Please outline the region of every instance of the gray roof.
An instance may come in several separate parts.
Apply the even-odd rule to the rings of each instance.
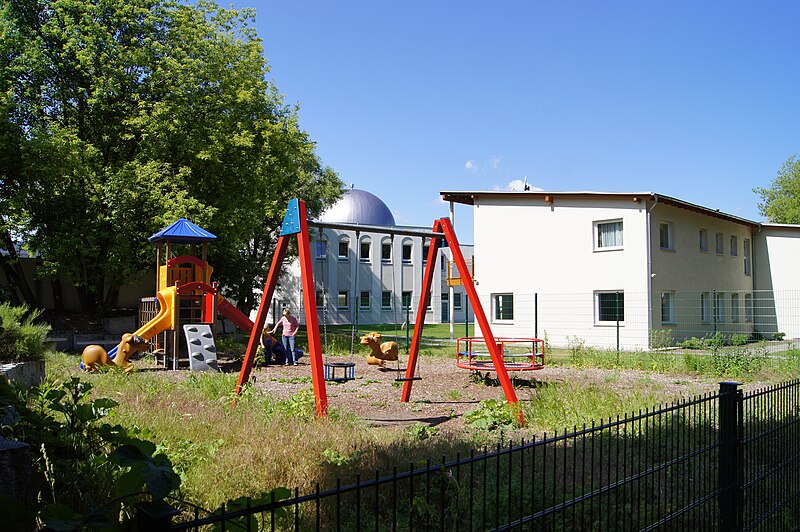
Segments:
[[[332,223],[346,223],[379,226],[392,226],[396,225],[394,217],[386,204],[376,196],[366,191],[358,189],[347,189],[340,200],[321,215],[318,221]]]

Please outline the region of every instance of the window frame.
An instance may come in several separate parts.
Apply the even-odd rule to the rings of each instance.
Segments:
[[[315,260],[320,261],[326,261],[328,252],[328,238],[322,238],[314,241],[315,242],[314,246]]]
[[[752,264],[751,260],[752,256],[751,241],[750,239],[743,239],[744,271],[744,275],[748,276],[752,276]]]
[[[725,320],[724,308],[725,304],[725,292],[714,292],[714,310],[713,315],[716,323],[727,323],[723,320]]]
[[[593,294],[594,322],[594,326],[616,326],[618,322],[621,327],[625,322],[625,309],[624,290],[595,290]],[[613,311],[614,319],[609,320],[604,318],[609,310],[603,306],[603,300],[606,296],[614,296],[614,307]],[[622,297],[620,303],[616,299],[617,294]],[[616,306],[622,304],[618,307]]]
[[[402,241],[401,252],[401,260],[402,264],[412,264],[413,256],[413,242],[409,239]],[[408,258],[406,258],[406,250],[408,250]]]
[[[338,290],[337,297],[337,309],[349,309],[349,290]],[[342,297],[344,297],[344,303],[342,303]]]
[[[359,293],[358,306],[359,310],[371,310],[371,290],[360,290]],[[364,303],[366,295],[366,306]]]
[[[730,249],[730,257],[734,257],[738,256],[738,239],[737,235],[730,235],[729,243]]]
[[[700,297],[700,322],[706,324],[711,322],[712,309],[711,306],[711,292],[701,292]]]
[[[392,263],[392,243],[390,239],[385,239],[381,241],[381,263],[388,264]],[[388,249],[388,255],[386,252]]]
[[[753,302],[753,294],[745,294],[744,297],[745,323],[753,323],[753,309],[754,311]]]
[[[733,292],[730,297],[731,319],[731,323],[739,323],[741,318],[740,314],[739,295],[737,292]]]
[[[675,314],[675,292],[667,290],[668,291],[662,291],[660,297],[661,321],[661,325],[677,325],[677,320]],[[666,303],[667,316],[665,318],[665,301]]]
[[[492,310],[492,323],[513,323],[514,319],[514,296],[513,292],[500,292],[491,294]],[[510,317],[504,317],[505,310],[510,307]],[[510,298],[511,299],[504,304],[500,299]]]
[[[319,308],[324,308],[325,305],[324,290],[318,288],[315,292],[315,300],[316,308],[321,309]]]
[[[390,290],[383,290],[381,293],[381,310],[391,310],[393,302],[392,293]],[[388,298],[388,304],[387,301],[387,296]]]
[[[709,253],[709,247],[708,230],[700,227],[699,232],[699,249],[701,253]]]
[[[670,251],[675,251],[674,238],[674,223],[669,221],[661,221],[659,224],[659,244],[661,250]],[[663,227],[666,227],[667,230],[666,235],[667,241],[667,245],[665,246],[661,238],[665,235],[661,232]]]
[[[337,260],[341,262],[345,262],[349,261],[350,242],[350,238],[346,235],[342,235],[338,240],[337,251]],[[345,245],[345,254],[342,253],[343,249],[342,246]]]
[[[619,251],[624,249],[624,222],[622,218],[619,219],[599,220],[593,222],[593,250],[596,252]],[[614,224],[619,224],[620,226],[621,243],[617,245],[602,245],[602,239],[601,226],[611,225]]]
[[[463,293],[454,291],[453,306],[454,311],[459,311],[463,310],[463,301],[462,294]]]
[[[372,241],[370,237],[366,236],[359,239],[359,261],[365,263],[371,262]],[[366,257],[364,252],[366,246]]]
[[[717,255],[724,255],[724,234],[721,232],[715,232],[715,251]]]
[[[413,311],[413,291],[402,291],[401,296],[401,310],[409,309],[409,311]],[[406,300],[408,301],[406,304]]]

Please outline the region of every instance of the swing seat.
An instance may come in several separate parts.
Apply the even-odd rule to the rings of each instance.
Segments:
[[[355,379],[355,362],[324,362],[324,381],[341,383],[353,380]]]
[[[417,381],[422,380],[422,377],[418,376],[413,376],[411,377],[397,377],[393,380],[396,382],[400,382]]]

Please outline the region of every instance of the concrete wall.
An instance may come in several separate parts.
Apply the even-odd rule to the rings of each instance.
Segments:
[[[747,319],[744,305],[746,293],[752,295],[754,284],[752,264],[752,231],[750,226],[663,204],[656,204],[651,212],[650,230],[652,266],[652,321],[654,330],[670,330],[673,338],[679,340],[689,337],[702,337],[722,329],[729,333],[752,334],[754,321]],[[672,247],[662,248],[660,240],[660,224],[668,224],[672,233]],[[673,317],[662,316],[662,293],[671,294]],[[750,274],[745,273],[745,243],[750,246]],[[700,229],[705,231],[707,238],[707,250],[702,250],[700,244]],[[722,236],[721,254],[716,248],[716,236],[719,232]],[[732,248],[731,236],[735,237],[736,245]],[[719,309],[714,313],[715,300]],[[664,306],[671,307],[668,301]]]

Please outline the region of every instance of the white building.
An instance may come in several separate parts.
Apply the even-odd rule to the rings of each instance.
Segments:
[[[478,294],[489,313],[496,335],[546,337],[552,345],[586,344],[607,347],[642,348],[667,338],[674,342],[685,338],[709,336],[721,331],[724,335],[769,336],[780,330],[790,337],[800,337],[800,281],[795,273],[800,253],[800,227],[762,224],[655,193],[441,191],[444,200],[474,206],[474,252],[481,266],[476,277]]]
[[[426,237],[401,233],[430,232],[433,222],[427,227],[397,226],[390,210],[384,202],[369,192],[357,189],[348,189],[340,201],[323,214],[319,221],[329,224],[361,225],[364,229],[332,229],[309,227],[319,324],[369,324],[404,323],[408,317],[414,323],[430,241]],[[433,280],[430,303],[427,309],[426,323],[464,323],[468,307],[463,287],[448,287],[449,248],[440,248]],[[303,314],[299,263],[294,260],[280,280],[268,321],[285,306],[291,308],[302,319]],[[462,246],[462,252],[469,263],[472,259],[472,246]]]

